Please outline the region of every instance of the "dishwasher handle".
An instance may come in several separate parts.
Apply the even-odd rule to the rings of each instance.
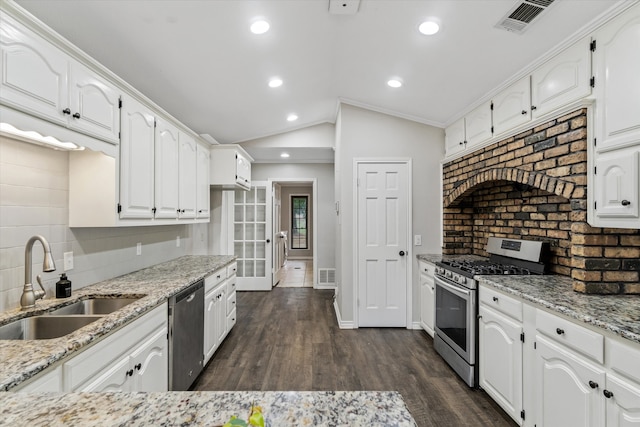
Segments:
[[[199,281],[190,286],[174,296],[173,304],[174,304],[182,301],[186,299],[186,302],[191,302],[195,298],[195,294],[199,289],[204,288],[204,280],[199,280]],[[171,306],[171,301],[170,304]]]

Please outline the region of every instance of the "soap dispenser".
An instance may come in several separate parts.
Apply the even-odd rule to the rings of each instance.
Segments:
[[[67,279],[66,273],[62,273],[58,282],[56,282],[56,298],[67,298],[71,296],[71,289],[72,282]]]

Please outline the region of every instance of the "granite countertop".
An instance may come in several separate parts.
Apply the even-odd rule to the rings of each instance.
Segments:
[[[24,311],[17,309],[0,314],[0,326],[14,320],[44,313],[79,300],[95,296],[105,297],[140,296],[139,300],[61,338],[41,340],[0,340],[0,391],[6,391],[26,380],[53,364],[73,354],[164,302],[182,289],[230,263],[234,260],[235,256],[185,256],[128,274],[94,284],[74,291],[71,297],[64,299],[47,299],[38,301],[35,308]]]
[[[459,260],[471,260],[469,261],[478,260],[482,260],[487,258],[475,255],[453,255],[431,254],[417,254],[416,257],[419,260],[429,262],[435,264],[436,262],[440,262],[444,259]]]
[[[233,415],[246,420],[252,403],[261,407],[266,427],[303,426],[357,426],[412,427],[416,425],[399,392],[369,392],[363,391],[317,392],[176,392],[154,393],[35,393],[31,394],[15,393],[0,393],[0,424],[35,427],[76,426],[88,427],[93,426],[204,426],[209,427],[222,426]]]

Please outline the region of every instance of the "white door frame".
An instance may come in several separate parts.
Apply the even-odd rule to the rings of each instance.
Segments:
[[[387,163],[406,164],[408,169],[407,218],[407,251],[406,297],[406,329],[413,329],[412,310],[412,304],[413,262],[410,262],[413,256],[412,250],[413,248],[412,232],[413,228],[412,215],[412,158],[354,158],[353,165],[353,208],[352,229],[354,234],[353,243],[353,310],[354,316],[353,328],[359,328],[358,307],[359,285],[358,267],[359,253],[357,232],[358,228],[358,168],[359,164],[372,163]]]
[[[268,178],[268,186],[273,192],[273,183],[293,182],[308,183],[312,183],[312,224],[313,230],[312,235],[313,243],[312,241],[313,255],[313,288],[317,289],[318,285],[317,274],[318,269],[317,256],[318,252],[317,245],[317,202],[318,198],[317,189],[317,178]],[[272,259],[275,260],[275,245],[272,245]],[[272,223],[276,220],[272,217]],[[273,230],[273,234],[277,231]],[[272,264],[272,269],[274,268]]]

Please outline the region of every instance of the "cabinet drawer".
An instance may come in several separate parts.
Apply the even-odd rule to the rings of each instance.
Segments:
[[[227,304],[227,313],[225,314],[229,314],[236,309],[236,291],[228,293]]]
[[[235,262],[228,266],[227,267],[227,277],[230,277],[236,275],[237,269],[237,263]]]
[[[516,299],[508,296],[493,289],[485,286],[480,286],[479,293],[479,298],[480,304],[483,304],[511,317],[516,320],[521,321],[523,320],[523,312],[522,303]]]
[[[231,276],[227,282],[227,295],[231,295],[231,294],[236,292],[236,280],[237,280],[235,276]]]
[[[624,343],[607,337],[606,345],[607,359],[607,363],[613,371],[626,376],[631,379],[639,383],[640,383],[640,345],[635,345]]]
[[[420,274],[426,275],[430,277],[433,277],[435,272],[435,265],[424,261],[419,261],[419,264]]]
[[[221,269],[217,270],[213,273],[205,278],[205,294],[209,292],[216,286],[226,279],[227,275],[227,271],[225,267]]]
[[[227,331],[229,331],[232,329],[236,322],[236,310],[234,309],[227,317]]]
[[[603,364],[604,356],[604,337],[600,334],[578,325],[570,321],[538,309],[536,312],[536,326],[537,330],[551,338],[557,342],[569,347],[598,362]]]

